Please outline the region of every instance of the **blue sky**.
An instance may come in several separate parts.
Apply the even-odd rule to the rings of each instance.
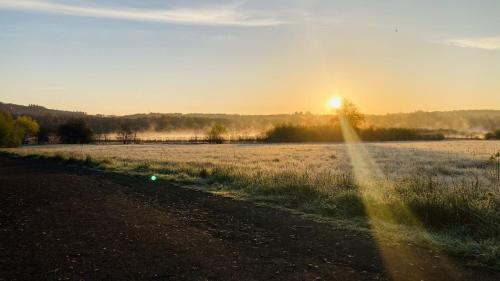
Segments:
[[[284,113],[298,111],[327,112],[326,102],[331,95],[338,95],[353,99],[366,113],[378,113],[420,110],[500,108],[500,1],[341,1],[321,0],[215,1],[112,1],[0,0],[0,101],[24,104],[34,103],[56,108],[86,111],[90,113],[123,114],[139,112],[216,112],[261,114]]]

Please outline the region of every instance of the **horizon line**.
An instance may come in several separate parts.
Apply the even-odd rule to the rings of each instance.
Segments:
[[[86,115],[101,115],[107,117],[121,117],[137,115],[160,114],[168,115],[169,114],[192,115],[228,115],[251,116],[262,116],[285,115],[293,115],[298,113],[303,114],[309,114],[318,116],[322,116],[335,115],[330,113],[315,113],[308,111],[298,111],[287,113],[277,113],[259,114],[237,113],[209,112],[153,112],[151,111],[147,113],[145,112],[138,112],[126,114],[115,114],[93,113],[87,113],[86,111],[78,110],[74,110],[54,108],[50,108],[46,106],[37,104],[30,104],[26,105],[4,102],[0,101],[0,104],[20,106],[28,107],[31,106],[38,106],[48,110],[52,110],[69,112],[78,113],[83,113]],[[368,116],[379,116],[395,114],[409,114],[421,112],[428,113],[450,112],[465,111],[500,111],[500,109],[490,109],[461,109],[439,110],[426,110],[418,109],[413,111],[403,112],[370,113],[362,113],[363,115]]]

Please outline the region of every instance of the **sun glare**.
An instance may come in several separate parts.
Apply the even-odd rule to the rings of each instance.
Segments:
[[[342,105],[342,101],[340,97],[336,96],[334,96],[329,100],[328,104],[331,109],[339,109]]]

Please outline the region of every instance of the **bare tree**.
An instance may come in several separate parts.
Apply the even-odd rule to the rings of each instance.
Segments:
[[[120,130],[118,135],[119,141],[120,139],[123,143],[124,144],[129,144],[133,136],[133,132],[129,124],[125,123],[122,123],[120,126]]]

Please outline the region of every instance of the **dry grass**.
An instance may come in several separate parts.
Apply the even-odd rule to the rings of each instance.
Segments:
[[[500,184],[493,167],[488,161],[490,156],[500,150],[500,141],[441,141],[437,142],[405,142],[356,144],[365,148],[383,174],[384,179],[370,180],[370,192],[359,186],[359,181],[354,178],[348,152],[344,144],[212,145],[72,145],[33,146],[7,150],[22,155],[42,155],[97,165],[107,169],[147,175],[154,174],[163,179],[187,183],[198,183],[208,189],[231,190],[250,198],[324,216],[357,221],[380,221],[398,226],[405,225],[411,229],[413,225],[407,210],[424,226],[427,232],[435,234],[435,238],[445,249],[447,241],[449,250],[465,255],[473,256],[490,265],[500,264]],[[391,210],[391,217],[383,212],[372,212],[368,219],[365,208],[368,201],[373,210]]]

